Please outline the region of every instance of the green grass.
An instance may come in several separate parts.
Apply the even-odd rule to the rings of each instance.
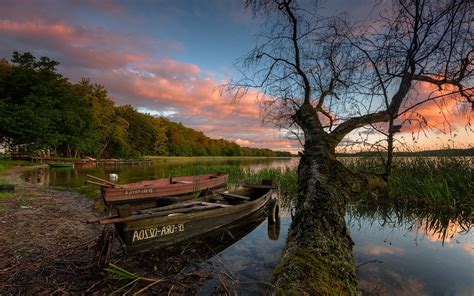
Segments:
[[[145,291],[153,285],[164,280],[152,278],[142,277],[125,269],[111,263],[109,263],[108,267],[104,269],[110,274],[112,279],[119,280],[123,280],[127,282],[112,293],[112,294],[119,293],[124,291],[129,292],[135,288],[139,282],[144,282],[150,284],[144,288],[140,289],[135,295],[137,295]],[[123,293],[126,294],[128,293]]]
[[[34,165],[34,163],[28,161],[16,160],[12,160],[4,159],[0,158],[0,174],[4,173],[6,171],[11,168],[11,167],[20,165],[23,166]]]
[[[474,206],[474,170],[473,159],[470,157],[441,157],[437,158],[427,157],[411,157],[407,158],[395,158],[393,171],[388,183],[387,191],[382,198],[404,203],[418,203],[429,206],[440,207],[451,209],[463,209],[472,210]],[[360,171],[379,173],[383,173],[383,167],[380,159],[374,158],[363,158],[359,159],[345,160],[346,164],[355,171]]]
[[[412,160],[397,161],[395,170],[389,181],[388,191],[391,198],[407,198],[421,200],[427,203],[434,203],[442,206],[452,208],[467,207],[474,208],[474,177],[473,162],[471,158],[447,158],[442,157],[437,159],[425,158],[416,158]]]

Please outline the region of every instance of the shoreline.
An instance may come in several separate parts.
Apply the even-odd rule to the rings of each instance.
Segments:
[[[19,176],[21,173],[33,170],[48,168],[49,166],[46,164],[41,164],[37,165],[25,166],[17,165],[12,167],[3,172],[0,172],[0,177],[10,176],[15,175],[19,175],[17,176],[19,179]]]
[[[83,221],[101,216],[93,207],[93,200],[87,198],[76,192],[59,191],[46,187],[42,187],[22,180],[20,176],[23,172],[45,168],[48,165],[37,165],[33,166],[15,166],[0,174],[9,183],[15,185],[15,192],[0,198],[0,294],[34,294],[41,293],[50,294],[62,287],[60,280],[71,283],[75,281],[74,277],[80,275],[80,270],[93,262],[90,247],[100,234],[100,228],[96,225],[88,225]]]

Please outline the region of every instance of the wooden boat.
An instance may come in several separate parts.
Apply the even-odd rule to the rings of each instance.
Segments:
[[[101,186],[101,193],[105,203],[109,206],[114,205],[137,203],[144,205],[142,208],[155,207],[157,199],[168,197],[189,196],[194,193],[198,193],[207,190],[211,190],[224,187],[229,174],[223,173],[209,174],[194,176],[187,176],[152,180],[126,184],[118,184],[92,176],[86,175],[89,179],[93,179],[93,181],[89,180],[87,182]]]
[[[96,163],[95,160],[93,160],[86,158],[87,159],[82,159],[79,161],[77,161],[74,163],[75,167],[82,168],[91,168],[96,167]]]
[[[204,235],[223,227],[231,225],[236,222],[252,215],[259,211],[278,205],[273,187],[259,188],[250,186],[238,190],[229,192],[223,192],[197,199],[168,206],[132,212],[128,209],[120,209],[117,215],[88,222],[103,224],[114,224],[118,234],[127,247],[128,251],[137,252],[146,250],[150,248],[162,248],[183,242],[195,237]],[[278,212],[273,209],[270,213]]]
[[[74,164],[72,163],[64,163],[57,162],[53,163],[48,163],[48,167],[49,166],[53,168],[68,168],[73,167]]]

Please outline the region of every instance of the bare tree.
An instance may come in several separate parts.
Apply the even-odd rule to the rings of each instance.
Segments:
[[[352,255],[352,242],[344,218],[346,205],[353,194],[385,185],[385,181],[378,176],[352,173],[335,158],[335,148],[350,133],[357,129],[383,122],[388,122],[389,147],[393,142],[393,134],[399,130],[394,121],[402,114],[431,100],[411,101],[410,97],[419,82],[429,83],[443,89],[450,85],[452,98],[472,104],[473,50],[472,30],[473,6],[470,1],[398,0],[369,25],[357,26],[340,17],[323,17],[317,14],[317,5],[288,0],[248,0],[247,5],[253,7],[255,12],[267,16],[269,26],[254,49],[240,64],[244,78],[230,83],[224,88],[233,92],[237,100],[252,88],[260,89],[264,117],[278,126],[303,131],[304,145],[298,170],[299,178],[295,213],[283,257],[275,273],[274,281],[278,289],[319,293],[334,293],[333,288],[344,294],[357,293],[357,283]]]

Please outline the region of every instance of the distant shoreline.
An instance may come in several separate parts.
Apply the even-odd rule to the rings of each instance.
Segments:
[[[394,157],[439,157],[444,156],[442,157],[457,156],[474,156],[474,148],[467,148],[465,149],[449,149],[433,150],[429,150],[409,152],[394,152]],[[379,157],[380,155],[384,155],[387,153],[384,151],[375,151],[371,152],[367,152],[347,153],[336,153],[336,157]]]

